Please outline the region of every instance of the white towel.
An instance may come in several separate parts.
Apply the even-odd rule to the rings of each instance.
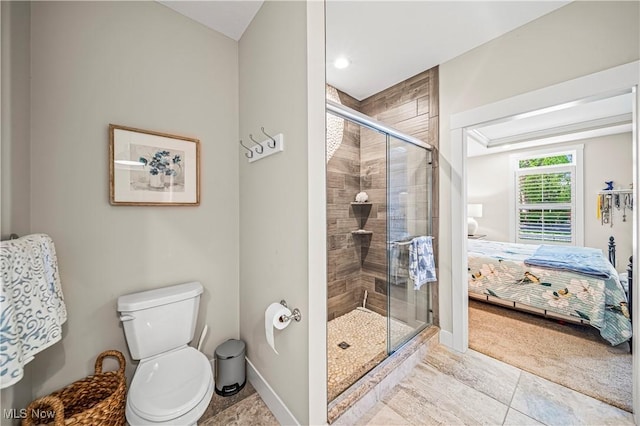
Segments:
[[[414,289],[419,290],[422,285],[428,282],[433,282],[437,281],[431,236],[421,236],[412,239],[409,248],[409,255],[410,259],[409,266],[409,273],[410,277],[414,282]]]
[[[54,244],[50,237],[44,234],[34,234],[13,240],[0,242],[0,276],[1,282],[0,307],[0,389],[13,385],[23,377],[23,367],[38,353],[61,339],[62,325],[68,318],[61,287]]]

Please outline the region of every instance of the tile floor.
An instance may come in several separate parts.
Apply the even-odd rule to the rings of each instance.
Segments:
[[[356,425],[478,425],[599,425],[634,425],[632,414],[541,378],[472,350],[463,355],[438,345],[397,385],[379,402],[358,421]],[[198,424],[203,426],[224,425],[278,425],[277,421],[252,387],[248,383],[246,388],[233,399],[222,400],[215,395],[210,408]]]
[[[247,425],[256,426],[274,426],[279,424],[276,419],[250,383],[247,382],[246,386],[237,394],[229,397],[222,397],[214,393],[211,403],[203,415],[198,422],[198,426],[243,426]]]
[[[634,425],[632,415],[624,411],[501,362],[472,350],[463,355],[439,345],[400,383],[394,388],[371,410],[358,421],[358,425],[415,425],[448,424],[531,425]]]

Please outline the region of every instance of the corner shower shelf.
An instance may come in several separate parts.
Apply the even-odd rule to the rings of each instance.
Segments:
[[[360,262],[362,266],[368,253],[372,238],[373,232],[364,229],[365,226],[371,212],[372,206],[372,202],[366,202],[362,203],[356,202],[351,202],[350,204],[352,208],[354,216],[357,220],[359,229],[351,231],[352,237],[356,247],[359,247]]]
[[[359,230],[351,231],[352,236],[355,247],[358,251],[358,253],[360,260],[360,266],[364,265],[365,260],[369,251],[369,249],[371,242],[373,233],[374,232],[362,229],[357,229]]]
[[[351,202],[350,204],[352,208],[354,216],[358,221],[358,231],[353,231],[352,234],[359,234],[364,235],[372,233],[364,230],[367,220],[371,212],[372,206],[371,202],[358,203],[360,202]]]

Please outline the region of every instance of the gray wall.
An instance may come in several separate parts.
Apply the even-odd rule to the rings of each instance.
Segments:
[[[2,59],[1,82],[2,86],[1,169],[2,192],[0,234],[4,239],[13,232],[23,236],[30,232],[30,205],[29,124],[30,94],[29,76],[30,54],[30,4],[26,2],[2,2]]]
[[[452,305],[451,290],[451,249],[462,242],[451,241],[450,202],[451,191],[461,191],[460,176],[451,173],[452,156],[449,120],[451,115],[506,98],[640,59],[639,2],[594,2],[576,1],[441,65],[440,70],[440,124],[440,164],[441,168],[440,195],[441,222],[440,227],[440,325],[443,330],[452,331],[452,310],[460,308]]]
[[[632,141],[630,133],[600,137],[558,145],[558,148],[580,144],[584,144],[583,159],[583,183],[584,239],[585,246],[599,248],[606,254],[609,236],[614,236],[617,247],[617,270],[625,271],[632,252],[632,233],[633,229],[632,212],[627,209],[627,222],[622,221],[623,212],[614,210],[613,215],[614,223],[612,228],[609,224],[603,226],[596,216],[596,208],[597,192],[605,187],[604,181],[613,180],[616,186],[628,188],[632,180]],[[517,151],[469,158],[467,162],[467,186],[469,203],[483,203],[483,217],[476,219],[479,225],[477,234],[487,234],[487,239],[498,241],[509,241],[509,220],[511,208],[509,202],[510,182],[513,178],[510,171],[509,157]],[[522,151],[532,151],[533,148]]]
[[[240,271],[240,335],[247,343],[247,357],[300,423],[307,424],[309,416],[309,338],[308,297],[309,293],[308,210],[307,79],[306,55],[307,37],[307,5],[303,2],[267,1],[261,8],[239,42],[240,86],[240,138],[247,141],[249,134],[261,135],[261,125],[270,134],[284,133],[284,151],[253,163],[248,163],[242,153],[235,154],[240,158],[240,254],[243,266]],[[264,314],[268,304],[285,299],[291,307],[300,308],[304,319],[275,334],[275,343],[280,355],[272,351],[265,339]],[[326,305],[326,299],[318,302]]]
[[[1,82],[2,103],[1,108],[1,141],[0,156],[1,160],[0,187],[0,238],[5,239],[12,233],[23,235],[30,233],[30,166],[29,162],[30,140],[30,90],[29,77],[30,55],[30,2],[1,2]],[[32,399],[31,380],[32,363],[25,367],[23,379],[15,385],[0,392],[2,407],[23,407]]]
[[[206,320],[211,330],[204,349],[210,354],[225,339],[239,336],[238,267],[238,94],[237,43],[154,2],[36,2],[31,4],[31,231],[49,233],[56,244],[62,284],[69,316],[61,341],[33,360],[33,397],[40,396],[90,373],[97,353],[114,347],[129,355],[116,311],[116,299],[121,294],[198,279],[205,286],[197,333]],[[108,203],[108,127],[109,122],[201,139],[201,205],[197,207],[113,207]]]

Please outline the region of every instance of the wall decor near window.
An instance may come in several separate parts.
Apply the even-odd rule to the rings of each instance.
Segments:
[[[200,201],[199,191],[200,177],[199,163],[200,151],[200,143],[198,139],[110,124],[109,129],[109,140],[110,204],[115,205],[144,206],[198,206]]]

